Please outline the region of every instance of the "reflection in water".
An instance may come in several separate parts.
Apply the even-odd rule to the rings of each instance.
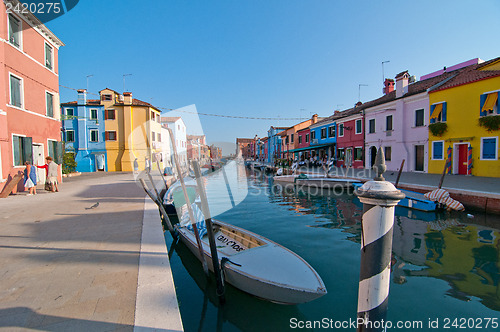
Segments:
[[[226,291],[227,304],[222,307],[218,304],[213,277],[206,278],[199,262],[182,243],[177,245],[171,261],[185,331],[290,331],[290,318],[307,321],[327,318],[341,321],[356,317],[357,297],[359,274],[359,257],[362,205],[352,193],[285,188],[276,184],[270,179],[239,167],[236,172],[247,176],[240,178],[239,188],[248,188],[248,194],[241,204],[217,217],[222,220],[265,236],[296,252],[312,265],[321,276],[329,292],[326,296],[312,302],[295,306],[284,306],[262,301],[229,286]],[[388,319],[395,320],[418,319],[424,321],[438,317],[498,317],[500,309],[499,263],[500,233],[498,229],[500,218],[481,214],[470,220],[464,213],[425,213],[397,207],[395,218]],[[207,178],[207,193],[216,191],[211,185],[211,179]],[[170,246],[171,239],[168,233],[166,237]]]

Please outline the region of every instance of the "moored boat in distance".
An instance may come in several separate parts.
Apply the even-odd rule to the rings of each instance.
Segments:
[[[398,206],[400,206],[412,209],[428,212],[436,211],[438,205],[434,202],[425,198],[423,194],[408,190],[402,189],[397,189],[404,193],[406,197],[399,201]],[[357,183],[353,184],[356,189],[362,186],[363,183]]]

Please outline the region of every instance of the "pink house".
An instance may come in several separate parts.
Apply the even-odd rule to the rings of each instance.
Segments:
[[[6,3],[18,4],[17,0],[10,0],[0,3],[0,25],[8,28],[0,30],[1,37],[0,48],[0,76],[4,82],[0,95],[0,131],[0,192],[14,175],[24,170],[24,162],[29,161],[35,164],[44,164],[45,156],[51,156],[59,165],[62,161],[61,124],[59,105],[58,48],[64,44],[32,14],[6,13]],[[45,172],[42,168],[37,174],[39,183],[45,181]],[[14,188],[14,192],[25,190],[22,181]]]
[[[419,82],[408,74],[408,70],[396,75],[396,86],[394,90],[394,80],[386,79],[384,85],[384,96],[365,103],[360,107],[364,110],[365,118],[365,164],[368,169],[373,166],[378,148],[383,147],[385,154],[387,169],[394,171],[399,169],[404,158],[405,162],[403,170],[411,172],[427,172],[429,155],[428,146],[429,131],[428,127],[429,111],[429,99],[428,92],[437,87],[455,74],[451,69],[443,72],[423,76]]]

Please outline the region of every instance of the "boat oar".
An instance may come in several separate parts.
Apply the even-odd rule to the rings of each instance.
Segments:
[[[166,192],[167,190],[168,192],[168,185],[163,173],[161,169],[160,170],[160,165],[158,159],[156,159],[157,167],[159,171],[161,177],[164,183],[165,187],[165,194]],[[163,199],[163,197],[160,198]]]
[[[399,170],[395,184],[395,187],[397,187],[399,182],[402,171],[405,161],[405,159],[403,159]]]
[[[171,222],[164,208],[162,203],[157,196],[155,198],[154,194],[149,191],[145,182],[144,179],[140,179],[140,181],[145,191],[148,195],[158,206],[161,214],[166,222],[167,227],[169,231],[173,236],[175,238],[176,238],[174,230]]]
[[[223,166],[221,167],[222,169],[223,175],[226,185],[226,186],[228,193],[232,206],[233,207],[235,207],[235,204],[231,189],[228,180],[227,175]]]
[[[171,129],[172,128],[165,128],[168,130],[171,142],[172,142],[172,146],[174,158],[173,157],[177,172],[180,175],[179,178],[187,208],[189,217],[193,228],[193,232],[195,236],[199,251],[201,261],[206,275],[208,275],[208,266],[204,256],[204,252],[194,216],[194,215],[187,191],[182,174],[182,171],[179,163],[178,158],[177,150],[175,142],[175,138]]]
[[[225,301],[224,292],[224,285],[222,273],[219,263],[217,250],[211,217],[206,193],[205,188],[202,182],[201,171],[199,165],[197,161],[192,162],[197,183],[200,195],[201,205],[206,224],[210,247],[213,267],[217,285],[217,294],[220,302],[222,305]]]

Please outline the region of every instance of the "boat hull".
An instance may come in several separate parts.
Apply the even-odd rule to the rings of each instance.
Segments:
[[[299,256],[287,249],[265,238],[251,232],[214,220],[214,224],[233,228],[259,238],[266,243],[259,247],[248,249],[244,252],[229,256],[218,250],[219,263],[223,257],[227,257],[232,261],[225,264],[224,273],[226,282],[245,292],[265,300],[282,304],[295,304],[308,302],[327,294],[326,288],[316,271],[304,260]],[[179,228],[180,239],[199,260],[200,254],[193,233],[184,228]],[[309,287],[303,287],[303,285],[287,283],[272,277],[279,274],[287,273],[287,268],[289,273],[303,273]],[[202,241],[203,249],[203,254],[209,269],[213,272],[210,249],[205,237]],[[284,262],[292,262],[294,266],[285,266]],[[258,269],[248,268],[258,266]],[[231,262],[241,265],[236,265]]]

